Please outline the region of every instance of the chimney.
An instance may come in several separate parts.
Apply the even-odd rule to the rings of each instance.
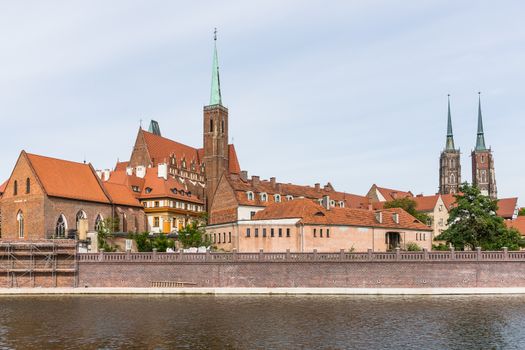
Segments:
[[[251,179],[252,181],[253,186],[255,186],[259,185],[260,181],[260,177],[258,176],[252,175]]]
[[[163,178],[166,180],[167,180],[168,172],[168,168],[166,163],[160,163],[162,164],[158,164],[158,176],[159,178]]]
[[[100,180],[104,180],[102,178],[102,170],[96,170],[96,173]]]
[[[240,173],[240,176],[241,180],[246,181],[244,182],[248,181],[248,172],[246,170],[242,170]]]
[[[321,204],[325,209],[330,210],[330,197],[328,195],[324,195],[322,198]]]
[[[398,193],[394,191],[392,192],[391,193],[392,198],[397,199],[397,197]]]
[[[315,190],[318,192],[320,192],[320,183],[317,183],[313,186],[315,186]]]
[[[368,205],[368,210],[371,211],[373,210],[373,206],[370,202]]]
[[[136,176],[140,178],[144,178],[146,173],[146,168],[143,166],[137,166],[135,170],[135,172]]]
[[[103,179],[101,180],[105,181],[108,181],[110,177],[110,171],[109,169],[105,169],[103,172]]]
[[[129,177],[130,176],[133,174],[133,168],[129,166],[126,168],[126,173]]]
[[[270,180],[271,185],[274,190],[276,187],[276,179],[275,177],[271,177]]]

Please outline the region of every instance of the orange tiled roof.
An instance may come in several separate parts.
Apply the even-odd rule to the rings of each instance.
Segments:
[[[184,158],[189,162],[193,160],[200,164],[199,155],[197,149],[169,139],[154,134],[144,130],[141,130],[148,149],[149,154],[154,164],[165,162],[167,162],[172,154],[176,154],[177,160]]]
[[[509,219],[510,219],[514,216],[517,205],[518,198],[504,198],[498,200],[498,206],[497,215],[504,218]]]
[[[120,205],[131,206],[142,207],[141,203],[137,199],[132,193],[131,189],[126,186],[122,184],[113,183],[109,182],[104,182],[103,184],[113,203]]]
[[[240,167],[235,148],[233,144],[229,144],[228,146],[229,158],[229,171],[230,173],[239,174],[241,170]]]
[[[398,199],[400,198],[413,197],[413,194],[409,191],[403,191],[392,189],[376,186],[377,189],[381,194],[387,201]]]
[[[441,197],[447,209],[449,210],[455,205],[456,201],[455,195],[453,194],[443,194],[445,195],[441,195]]]
[[[125,171],[128,166],[130,162],[128,161],[124,161],[126,162],[117,162],[115,167],[114,170],[117,171]]]
[[[402,209],[397,208],[382,210],[382,224],[376,220],[376,211],[350,208],[340,208],[336,207],[329,210],[314,202],[308,199],[299,199],[297,200],[273,204],[258,212],[254,215],[254,220],[282,219],[289,218],[299,218],[303,224],[322,225],[338,225],[368,227],[378,227],[400,229],[407,229],[425,231],[431,231],[432,229],[422,223]],[[393,213],[399,214],[399,223],[394,222]]]
[[[97,177],[90,164],[85,164],[37,155],[27,153],[28,159],[36,173],[46,193],[50,196],[105,203],[109,203],[109,200],[105,194]]]
[[[318,188],[314,187],[291,184],[280,183],[273,181],[264,180],[254,181],[254,178],[244,180],[239,176],[234,174],[227,177],[230,184],[235,191],[237,201],[240,205],[255,206],[267,206],[275,203],[275,199],[274,195],[279,194],[282,202],[287,201],[286,196],[291,196],[295,199],[303,197],[313,200],[317,200],[322,198],[326,195],[336,202],[343,201],[347,207],[367,209],[369,201],[367,197],[335,191],[329,182],[325,187],[318,186]],[[247,190],[254,193],[254,200],[249,200],[247,194]],[[260,193],[266,193],[268,196],[266,201],[261,200]]]
[[[525,236],[525,216],[518,216],[516,219],[512,220],[505,220],[507,227],[516,229],[520,232],[522,236]]]

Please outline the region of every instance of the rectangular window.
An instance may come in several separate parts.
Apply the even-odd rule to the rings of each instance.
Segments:
[[[313,232],[313,236],[315,239],[316,235],[316,230],[314,227]]]
[[[155,207],[159,207],[159,201],[155,201],[154,204]]]
[[[274,237],[274,228],[271,228],[270,233],[271,237]]]
[[[246,231],[246,237],[250,237],[251,232],[250,234],[250,228],[247,228]]]
[[[320,229],[319,232],[320,238],[324,237],[323,236],[323,229]]]
[[[426,233],[424,233],[423,236],[423,240],[426,241]]]
[[[278,231],[278,236],[281,237],[282,237],[282,228],[279,228]]]
[[[254,218],[256,212],[255,211],[251,211],[250,214],[250,218],[253,219],[253,216]]]
[[[286,237],[290,237],[290,230],[288,227],[286,230]]]
[[[228,243],[231,243],[231,232],[229,232],[228,235]]]
[[[160,221],[159,217],[154,217],[153,224],[154,227],[159,227],[160,223]]]
[[[227,233],[223,232],[223,243],[226,243],[226,234]]]
[[[255,228],[254,237],[258,237],[259,229],[257,228]]]
[[[266,237],[267,236],[267,232],[266,228],[263,228],[263,237]]]
[[[326,238],[330,238],[330,231],[328,228],[326,231]]]

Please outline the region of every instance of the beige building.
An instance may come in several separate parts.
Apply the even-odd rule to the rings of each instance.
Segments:
[[[370,249],[374,251],[387,251],[398,247],[405,250],[408,243],[415,243],[421,248],[430,250],[432,246],[432,234],[431,229],[401,209],[375,210],[357,209],[341,207],[322,206],[314,200],[308,199],[298,199],[270,205],[255,214],[252,219],[240,220],[230,223],[212,225],[207,227],[207,234],[217,248],[227,251],[235,249],[240,252],[255,252],[261,249],[267,252],[283,252],[287,250],[294,252],[311,252],[315,249],[321,252],[337,252],[343,249],[347,251],[364,252]]]
[[[418,195],[412,198],[416,203],[416,210],[427,214],[430,218],[429,222],[425,223],[430,227],[431,227],[433,232],[433,238],[437,236],[447,229],[448,225],[447,224],[449,217],[449,212],[455,202],[455,198],[453,194],[446,194],[442,195],[438,194],[429,196]]]

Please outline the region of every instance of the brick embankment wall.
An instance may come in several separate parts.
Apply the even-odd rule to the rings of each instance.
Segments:
[[[465,287],[525,287],[525,262],[506,262],[502,261],[484,262],[421,262],[283,262],[152,262],[144,263],[134,262],[79,262],[78,287],[151,287],[153,282],[165,281],[170,282],[185,282],[194,287],[318,287],[373,288],[442,288]]]

